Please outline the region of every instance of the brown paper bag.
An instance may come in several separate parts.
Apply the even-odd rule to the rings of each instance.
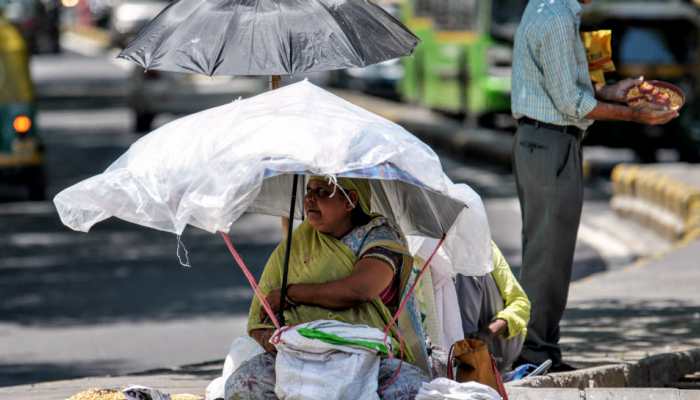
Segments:
[[[501,396],[504,400],[508,399],[500,374],[490,353],[487,345],[484,341],[473,338],[469,338],[457,342],[452,345],[448,362],[448,378],[461,382],[474,381],[489,386],[498,391]],[[452,369],[453,364],[457,366],[457,373],[455,378]]]

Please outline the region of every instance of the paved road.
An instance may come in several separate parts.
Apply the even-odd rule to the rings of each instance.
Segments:
[[[185,269],[177,263],[175,236],[114,220],[99,223],[90,234],[75,233],[62,226],[50,202],[24,203],[21,192],[3,188],[0,197],[0,291],[0,386],[101,374],[116,374],[160,367],[169,367],[223,357],[232,338],[242,333],[251,293],[218,237],[191,229],[183,237],[194,267]],[[130,129],[130,113],[119,100],[127,73],[102,57],[87,57],[65,52],[62,56],[44,56],[36,59],[33,66],[40,93],[52,97],[41,102],[43,107],[38,122],[47,145],[50,196],[78,181],[101,171],[138,138]],[[495,238],[515,268],[519,266],[519,213],[511,174],[501,167],[477,162],[465,162],[445,158],[445,168],[454,179],[472,184],[485,198]],[[243,255],[257,274],[280,236],[277,219],[259,216],[244,217],[234,228],[232,235]],[[576,272],[581,276],[606,269],[605,262],[589,243],[582,241],[576,252]],[[589,215],[608,212],[606,186],[591,185],[587,191]]]

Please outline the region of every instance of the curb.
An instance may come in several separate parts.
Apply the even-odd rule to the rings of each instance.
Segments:
[[[622,164],[615,167],[612,173],[613,195],[610,206],[621,216],[633,219],[650,228],[661,235],[682,245],[700,237],[700,166],[682,163],[654,165]]]
[[[700,371],[700,347],[686,351],[653,355],[633,363],[625,363],[591,368],[565,373],[556,373],[548,375],[529,378],[507,384],[507,388],[574,388],[580,390],[588,388],[631,388],[668,387],[678,383],[686,376]]]

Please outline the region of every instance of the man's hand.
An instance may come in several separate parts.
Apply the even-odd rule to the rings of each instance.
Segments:
[[[634,112],[634,116],[633,121],[638,123],[650,125],[658,125],[665,124],[675,118],[680,114],[675,110],[657,110],[644,108],[642,109],[636,109]]]
[[[634,87],[639,86],[644,81],[642,77],[634,79],[628,78],[611,85],[606,85],[597,92],[598,96],[603,100],[612,102],[623,103],[627,103],[626,95],[628,91]]]
[[[501,319],[497,319],[493,321],[492,321],[488,327],[489,332],[492,337],[496,337],[500,335],[506,331],[507,329],[507,323],[505,320]]]
[[[271,329],[257,329],[250,332],[250,336],[265,349],[265,351],[272,354],[276,354],[277,352],[276,348],[273,344],[268,341],[272,336],[275,330]]]

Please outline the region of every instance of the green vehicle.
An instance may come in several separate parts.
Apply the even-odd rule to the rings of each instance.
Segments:
[[[3,16],[0,10],[0,181],[4,184],[14,184],[27,187],[30,200],[43,200],[45,196],[45,181],[43,169],[43,146],[38,136],[35,121],[36,108],[34,98],[34,89],[30,77],[28,48],[20,33]]]
[[[527,0],[412,0],[404,3],[403,20],[422,40],[414,56],[406,60],[404,66],[404,77],[399,88],[404,100],[447,113],[466,117],[468,121],[492,125],[497,114],[510,114],[510,84],[513,38]]]

